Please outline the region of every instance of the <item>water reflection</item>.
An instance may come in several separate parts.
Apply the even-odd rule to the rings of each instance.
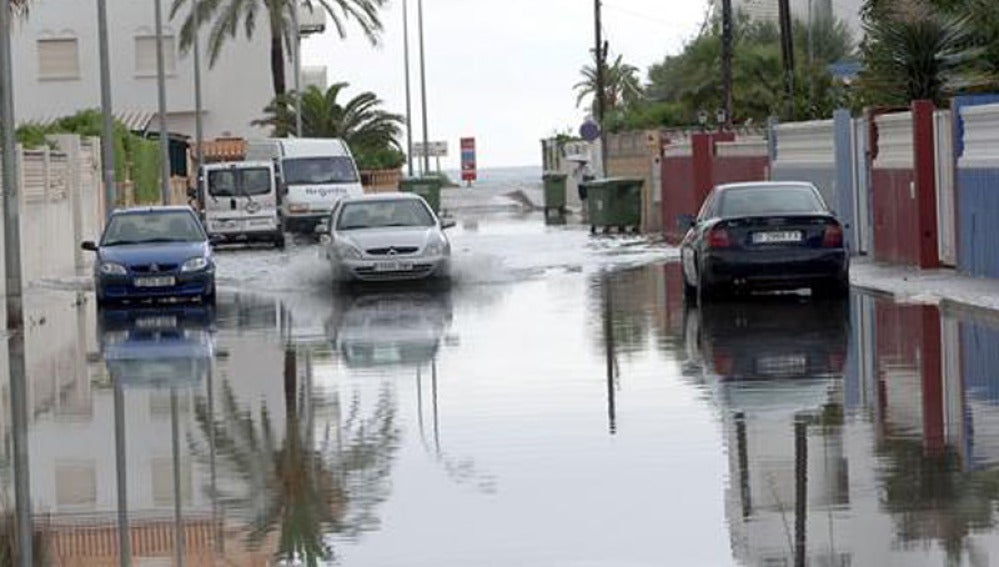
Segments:
[[[330,324],[329,334],[334,347],[349,367],[366,368],[391,366],[416,367],[428,364],[434,359],[453,318],[450,293],[429,293],[398,292],[361,295],[344,298]]]

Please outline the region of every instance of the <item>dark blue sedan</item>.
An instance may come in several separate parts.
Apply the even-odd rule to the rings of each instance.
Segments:
[[[207,304],[215,303],[215,264],[210,240],[199,219],[189,207],[156,207],[115,211],[110,217],[99,244],[87,241],[82,244],[82,249],[96,252],[97,258],[94,264],[95,288],[99,306],[124,301],[175,298],[180,299],[198,299]]]
[[[849,255],[844,238],[844,227],[829,209],[816,188],[808,183],[786,182],[757,182],[716,186],[709,195],[681,245],[681,252],[685,291],[688,298],[717,298],[741,291],[811,288],[813,295],[842,299],[849,291]]]

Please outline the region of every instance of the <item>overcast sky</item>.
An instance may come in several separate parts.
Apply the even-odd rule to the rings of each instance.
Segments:
[[[576,108],[572,85],[578,81],[580,67],[588,62],[594,38],[593,3],[589,0],[424,0],[429,129],[430,140],[447,140],[449,147],[448,167],[459,167],[458,140],[463,136],[477,137],[479,168],[541,164],[540,139],[566,127],[577,130],[585,111]],[[402,114],[405,110],[403,52],[402,0],[390,0],[390,6],[382,13],[385,29],[381,44],[373,48],[353,26],[344,42],[333,31],[303,41],[303,62],[307,65],[327,65],[330,82],[343,81],[351,83],[350,95],[362,90],[374,91],[385,101],[387,109]],[[707,0],[604,0],[604,30],[612,55],[620,54],[644,73],[649,65],[682,48],[683,43],[697,32],[706,12]],[[415,139],[421,139],[416,0],[409,0],[414,132]]]

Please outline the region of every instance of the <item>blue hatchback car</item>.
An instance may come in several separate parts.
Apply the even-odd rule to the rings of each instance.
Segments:
[[[81,248],[98,254],[94,266],[95,288],[99,306],[122,301],[172,298],[185,299],[199,299],[208,305],[215,302],[215,264],[210,239],[193,210],[185,207],[157,207],[120,210],[112,213],[99,243],[83,242]]]

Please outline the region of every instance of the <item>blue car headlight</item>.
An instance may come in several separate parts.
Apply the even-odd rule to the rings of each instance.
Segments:
[[[182,265],[181,270],[183,272],[191,272],[203,270],[208,267],[209,263],[208,259],[201,257],[196,257],[188,260]]]
[[[123,265],[112,262],[102,262],[100,265],[100,273],[104,275],[116,275],[120,276],[127,275],[127,270]]]

